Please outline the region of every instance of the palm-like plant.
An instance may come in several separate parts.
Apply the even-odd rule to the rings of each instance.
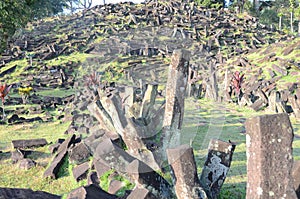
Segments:
[[[5,114],[4,107],[5,98],[8,94],[12,86],[12,85],[7,86],[6,84],[2,84],[4,85],[0,85],[0,96],[2,103],[3,119],[5,118]]]

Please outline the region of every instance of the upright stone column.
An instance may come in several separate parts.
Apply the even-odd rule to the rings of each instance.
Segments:
[[[171,60],[171,63],[169,67],[168,79],[166,87],[166,102],[164,118],[163,124],[162,139],[162,143],[163,147],[162,148],[163,160],[167,160],[165,154],[167,148],[174,148],[175,146],[180,144],[180,132],[182,125],[183,118],[184,112],[184,100],[186,91],[188,76],[188,71],[190,55],[190,52],[185,50],[174,50]]]
[[[230,167],[232,159],[232,157],[235,147],[235,145],[229,142],[225,142],[220,140],[214,139],[213,138],[210,142],[208,149],[208,153],[206,161],[204,165],[200,179],[200,183],[201,185],[205,190],[208,197],[208,198],[212,199],[216,199],[220,192],[222,186],[224,182]]]
[[[182,145],[173,149],[167,149],[168,162],[171,166],[173,174],[173,178],[175,182],[175,189],[177,198],[202,199],[206,199],[206,195],[204,191],[200,186],[200,182],[198,178],[196,162],[195,162],[193,150],[190,146],[186,145]]]
[[[277,198],[296,199],[297,197],[293,187],[292,169],[293,163],[292,151],[293,131],[288,115],[284,113],[280,114],[266,115],[251,118],[246,121],[247,164],[247,192],[246,199],[260,199]]]

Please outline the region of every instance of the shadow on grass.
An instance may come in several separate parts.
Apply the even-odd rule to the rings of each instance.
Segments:
[[[60,168],[59,169],[57,176],[57,178],[60,178],[70,176],[69,161],[69,157],[70,156],[66,155],[63,160],[63,162]]]
[[[0,161],[3,161],[9,159],[11,157],[11,153],[9,152],[4,152],[0,153]]]

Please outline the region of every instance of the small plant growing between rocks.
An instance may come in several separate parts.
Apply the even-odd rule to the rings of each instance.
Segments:
[[[234,93],[238,100],[240,99],[242,95],[241,88],[242,85],[244,80],[244,74],[240,74],[240,72],[236,71],[233,75],[231,81],[232,93]]]

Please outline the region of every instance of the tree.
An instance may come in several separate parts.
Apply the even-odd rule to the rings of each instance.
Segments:
[[[295,6],[295,0],[289,0],[290,6],[290,30],[293,34],[294,31],[293,26],[293,17]]]
[[[278,14],[279,19],[279,23],[278,26],[279,30],[282,30],[282,18],[283,14],[284,13],[280,12]]]
[[[69,6],[71,13],[73,13],[77,11],[77,10],[81,10],[88,9],[90,8],[93,2],[93,0],[67,0],[67,2]],[[105,5],[105,0],[103,1],[104,3]]]
[[[19,28],[23,26],[28,20],[28,8],[25,0],[16,1],[6,0],[1,0],[0,3],[0,50],[4,48],[6,46],[6,42],[9,36],[14,34],[14,33],[18,27]]]
[[[7,44],[6,44],[9,37],[13,35],[17,29],[24,27],[29,21],[39,19],[46,17],[55,15],[63,11],[68,5],[66,0],[1,0],[0,3],[0,52],[4,50]]]

